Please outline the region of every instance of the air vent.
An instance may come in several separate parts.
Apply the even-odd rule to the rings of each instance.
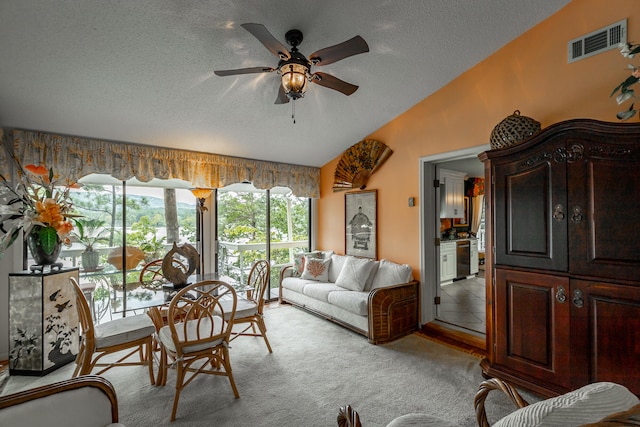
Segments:
[[[625,19],[568,42],[568,61],[569,63],[595,55],[617,47],[619,43],[627,41],[627,20]]]

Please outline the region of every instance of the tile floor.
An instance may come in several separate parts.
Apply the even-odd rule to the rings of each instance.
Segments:
[[[441,286],[441,304],[437,308],[437,319],[444,322],[485,335],[486,331],[486,310],[485,281],[484,277],[476,277],[469,279],[459,280],[449,284]]]

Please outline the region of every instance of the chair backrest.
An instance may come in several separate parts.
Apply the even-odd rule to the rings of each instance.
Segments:
[[[260,313],[261,315],[264,304],[264,295],[269,282],[270,268],[269,261],[263,260],[256,261],[251,270],[248,279],[248,286],[250,291],[247,295],[247,298],[253,300],[258,306],[258,313]]]
[[[76,298],[76,306],[80,323],[83,333],[83,339],[87,348],[93,348],[95,345],[95,336],[93,319],[89,305],[84,294],[77,281],[74,277],[70,277],[70,281],[74,290]]]
[[[96,375],[86,375],[45,385],[8,395],[0,396],[0,417],[3,426],[37,426],[56,425],[58,421],[66,426],[93,427],[111,425],[118,422],[118,402],[115,389],[107,379]]]
[[[224,281],[201,281],[182,288],[172,299],[168,311],[168,323],[171,331],[172,337],[178,356],[187,353],[193,349],[207,348],[208,344],[213,344],[222,340],[228,342],[236,310],[237,298],[234,288]],[[228,299],[232,300],[231,308],[225,309],[220,302]]]
[[[163,259],[156,259],[146,264],[141,271],[139,277],[139,281],[143,286],[152,284],[152,282],[157,281],[164,281],[165,277],[162,267]],[[173,259],[173,265],[177,268],[187,273],[188,267],[178,259]]]

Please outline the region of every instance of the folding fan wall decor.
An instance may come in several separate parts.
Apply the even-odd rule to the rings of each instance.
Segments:
[[[334,192],[352,189],[364,189],[370,176],[386,161],[393,151],[382,142],[371,140],[362,140],[354,145],[344,152],[335,170],[333,190]]]

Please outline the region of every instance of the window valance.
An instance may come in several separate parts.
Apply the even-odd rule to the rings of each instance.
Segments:
[[[75,181],[82,177],[93,173],[110,175],[119,180],[126,180],[134,177],[143,182],[147,182],[154,178],[163,179],[181,179],[189,182],[195,187],[220,188],[230,184],[249,181],[258,189],[268,189],[278,186],[289,187],[296,196],[302,197],[319,198],[320,168],[249,159],[183,150],[54,134],[36,131],[4,129],[4,138],[22,164],[41,164],[50,167],[66,179]]]

